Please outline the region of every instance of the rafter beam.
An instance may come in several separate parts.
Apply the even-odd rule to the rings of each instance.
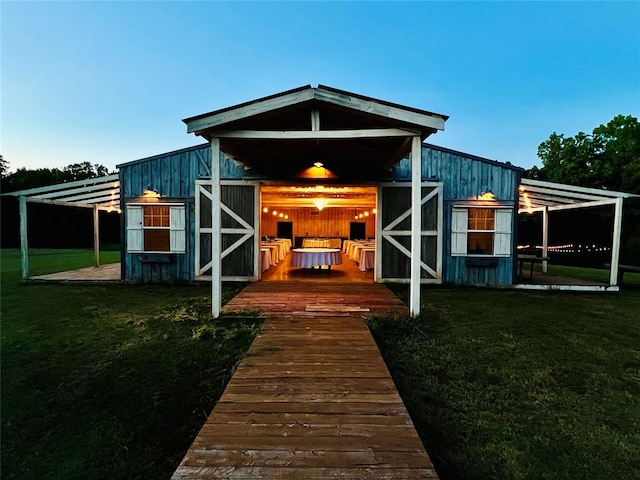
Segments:
[[[261,140],[310,140],[333,139],[381,138],[414,136],[418,133],[408,129],[392,128],[383,128],[379,129],[336,130],[302,131],[271,131],[249,130],[224,130],[211,132],[211,137],[224,138],[248,139]]]

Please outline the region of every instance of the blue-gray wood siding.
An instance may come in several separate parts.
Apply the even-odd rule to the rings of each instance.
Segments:
[[[199,178],[211,178],[211,150],[208,144],[199,146],[188,148],[120,165],[119,169],[123,218],[121,226],[124,232],[126,228],[126,204],[143,201],[141,197],[145,189],[152,187],[160,193],[162,202],[179,202],[185,204],[186,240],[186,250],[184,254],[165,254],[161,255],[129,253],[123,244],[122,261],[122,272],[124,280],[139,282],[165,282],[194,279],[195,225],[195,180]],[[154,258],[166,261],[155,263]]]
[[[443,282],[458,284],[510,284],[514,281],[516,246],[517,203],[521,169],[497,162],[431,145],[423,145],[421,162],[422,166],[421,176],[423,181],[439,181],[443,183],[444,210],[443,231]],[[492,191],[500,204],[513,208],[512,247],[512,257],[498,257],[496,266],[466,266],[466,256],[451,256],[451,223],[453,206],[463,204],[469,205],[477,202],[478,195],[489,190]],[[411,181],[411,163],[409,158],[405,158],[393,167],[387,179],[393,181]]]
[[[513,257],[499,259],[496,267],[466,266],[466,257],[452,257],[450,253],[452,207],[457,204],[474,202],[480,193],[491,190],[499,203],[513,207],[514,226],[512,238],[512,253],[516,252],[517,189],[520,181],[520,169],[507,165],[440,147],[424,144],[422,150],[422,181],[443,181],[444,211],[443,238],[443,279],[444,283],[469,284],[509,284],[514,282],[515,263]],[[185,254],[171,254],[170,263],[151,263],[140,261],[148,256],[123,252],[123,279],[146,282],[185,280],[194,279],[195,223],[194,213],[195,179],[211,178],[211,149],[208,143],[119,165],[123,217],[121,229],[125,230],[126,218],[125,204],[134,202],[141,197],[143,190],[150,186],[158,190],[165,202],[184,202],[186,206],[186,229],[187,246]],[[242,164],[221,154],[220,163],[222,179],[279,180],[244,168]],[[409,158],[404,158],[393,167],[380,181],[411,181],[411,163]]]

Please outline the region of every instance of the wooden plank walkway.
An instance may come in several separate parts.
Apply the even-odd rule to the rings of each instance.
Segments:
[[[391,301],[397,315],[407,314],[406,309],[384,285],[327,284],[287,285],[282,282],[261,282],[249,286],[225,307],[224,312],[234,312],[238,307],[260,306],[270,315],[210,416],[174,474],[172,479],[313,479],[356,478],[361,479],[438,478],[362,316],[366,314],[394,310],[384,301]]]
[[[360,318],[365,315],[409,316],[409,309],[388,288],[381,284],[373,283],[352,283],[329,281],[314,283],[307,283],[292,281],[253,282],[226,304],[222,310],[223,314],[250,309],[259,309],[271,316],[293,316],[297,318],[336,317],[356,317]]]

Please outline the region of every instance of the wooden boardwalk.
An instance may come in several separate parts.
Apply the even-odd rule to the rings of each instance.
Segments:
[[[373,283],[350,283],[330,281],[321,281],[310,283],[291,281],[273,281],[271,282],[258,282],[251,284],[225,305],[222,311],[225,314],[250,309],[258,309],[270,316],[292,316],[296,318],[337,317],[354,317],[361,318],[368,315],[409,316],[409,310],[385,285]]]
[[[327,284],[300,285],[293,282],[261,282],[251,285],[225,306],[224,312],[260,307],[269,317],[202,429],[174,474],[172,479],[312,479],[355,478],[359,479],[438,478],[362,316],[377,313],[407,315],[406,307],[383,285]]]

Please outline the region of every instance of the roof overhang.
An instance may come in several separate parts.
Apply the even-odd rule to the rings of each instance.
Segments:
[[[600,189],[581,187],[570,185],[523,178],[519,188],[519,213],[532,213],[538,211],[556,211],[616,204],[617,199],[640,197],[634,194]]]
[[[107,211],[120,211],[120,183],[118,174],[111,175],[35,188],[12,192],[3,195],[9,196],[24,197],[30,202],[69,206],[85,208],[96,208]]]
[[[423,140],[443,128],[448,116],[404,106],[320,85],[316,87],[306,86],[249,102],[185,119],[187,130],[208,140],[219,138],[224,152],[251,168],[285,177],[295,177],[316,162],[320,162],[339,179],[370,177],[381,172],[407,155],[411,148],[411,137],[418,136]]]

